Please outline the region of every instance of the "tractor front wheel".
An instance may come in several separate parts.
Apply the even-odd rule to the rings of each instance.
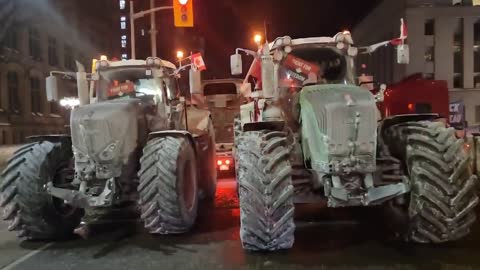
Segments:
[[[164,137],[152,139],[148,142],[143,151],[143,155],[140,161],[141,165],[141,169],[138,174],[140,181],[138,189],[140,199],[139,204],[141,208],[141,217],[148,232],[155,234],[177,234],[186,232],[193,226],[197,216],[198,200],[198,189],[196,160],[193,147],[188,139],[183,137]]]
[[[285,134],[281,132],[265,131],[244,132],[237,138],[236,143],[237,150],[236,155],[238,170],[239,194],[240,202],[240,217],[241,221],[240,234],[243,247],[248,250],[257,251],[271,251],[291,248],[294,242],[294,232],[295,228],[294,219],[293,188],[291,174],[292,170],[289,161],[289,154],[286,144],[287,140]]]
[[[438,243],[456,240],[468,234],[476,218],[475,207],[478,203],[476,192],[477,178],[473,175],[469,158],[463,147],[463,141],[455,137],[453,129],[446,128],[442,123],[432,122],[407,122],[390,127],[387,132],[397,147],[396,153],[404,160],[411,183],[411,193],[408,208],[408,215],[409,221],[404,236],[405,240],[423,243]],[[400,145],[404,145],[403,149],[398,150]]]

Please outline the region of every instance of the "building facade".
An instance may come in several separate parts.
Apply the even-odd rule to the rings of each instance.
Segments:
[[[40,0],[16,6],[14,18],[0,41],[0,144],[16,144],[24,142],[26,137],[33,135],[66,133],[67,129],[69,112],[54,102],[48,102],[46,98],[45,79],[52,70],[69,71],[76,71],[76,61],[82,62],[89,71],[92,58],[98,58],[99,54],[112,50],[112,37],[110,19],[96,16],[94,10],[105,10],[109,1],[89,1],[88,7],[81,7],[83,1]],[[62,96],[76,96],[75,82],[65,80],[60,84]],[[15,0],[19,4],[23,0]]]
[[[400,19],[404,17],[408,28],[408,42],[410,49],[410,63],[406,65],[396,64],[396,57],[394,48],[390,47],[383,48],[371,55],[366,55],[359,58],[360,63],[367,67],[362,72],[373,74],[378,82],[393,83],[415,73],[422,73],[425,78],[448,81],[450,102],[463,102],[465,106],[465,117],[469,127],[474,128],[480,124],[480,7],[473,5],[472,1],[432,0],[402,0],[393,1],[385,0],[378,5],[365,19],[354,28],[353,33],[357,45],[367,45],[397,37],[400,33]]]

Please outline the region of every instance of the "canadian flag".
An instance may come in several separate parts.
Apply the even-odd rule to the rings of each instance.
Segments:
[[[205,63],[201,54],[202,53],[196,53],[191,56],[193,66],[199,71],[203,71],[207,69]]]
[[[395,46],[397,46],[403,44],[408,35],[408,30],[403,18],[401,20],[400,37],[396,39],[391,40],[390,43]]]

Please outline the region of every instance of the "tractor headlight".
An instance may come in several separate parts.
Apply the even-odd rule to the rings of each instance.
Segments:
[[[110,144],[100,153],[99,158],[103,161],[109,161],[115,158],[117,147],[117,142],[115,142]]]
[[[86,154],[82,152],[75,148],[73,149],[75,161],[80,163],[84,163],[88,162],[89,158],[90,157]]]

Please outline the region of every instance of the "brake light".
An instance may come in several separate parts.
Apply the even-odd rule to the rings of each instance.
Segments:
[[[222,161],[223,160],[218,160],[217,163],[218,166],[221,166],[223,164]]]
[[[408,106],[407,106],[409,111],[413,112],[414,110],[414,104],[410,103],[409,102]]]
[[[228,166],[230,164],[230,160],[226,160],[225,162]]]

